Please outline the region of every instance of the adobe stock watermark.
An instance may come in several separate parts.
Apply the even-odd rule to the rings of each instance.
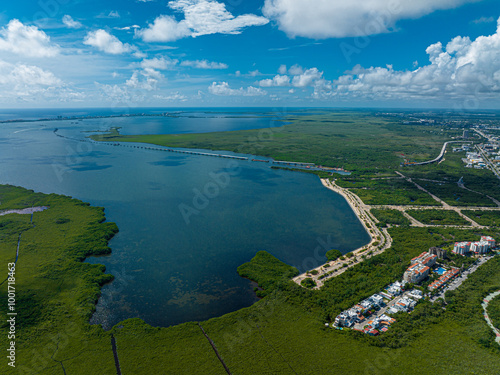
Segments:
[[[220,195],[221,191],[227,188],[231,182],[231,178],[241,174],[242,169],[238,162],[231,160],[221,172],[210,172],[209,175],[210,180],[206,183],[202,189],[194,188],[192,190],[194,195],[190,204],[181,203],[178,207],[181,214],[187,226],[191,223],[191,215],[199,215],[202,210],[206,209],[209,205],[211,200],[216,198]]]
[[[7,321],[9,328],[7,334],[8,344],[7,353],[8,365],[17,369],[17,373],[24,375],[31,375],[57,363],[62,364],[63,360],[58,360],[55,358],[58,353],[67,347],[71,339],[78,340],[82,350],[88,346],[87,341],[80,340],[84,333],[77,323],[72,321],[57,331],[59,332],[48,335],[48,342],[40,349],[34,349],[30,351],[26,351],[26,360],[17,365],[16,362],[16,340],[17,336],[16,329],[16,319],[17,315],[16,308],[15,283],[15,263],[9,263],[8,268],[9,272],[8,277],[8,317]],[[70,355],[71,358],[76,357],[73,351]],[[79,315],[76,311],[72,311],[75,315]]]
[[[383,12],[370,14],[370,21],[365,24],[363,28],[356,26],[354,29],[358,37],[353,38],[352,43],[342,42],[339,46],[344,57],[348,63],[352,63],[352,56],[360,53],[371,44],[372,39],[370,36],[382,33],[388,30],[388,25],[392,24],[397,15],[401,14],[401,0],[391,0],[387,2],[387,6]]]
[[[252,335],[257,330],[259,330],[259,322],[265,322],[267,319],[276,314],[276,307],[280,305],[286,301],[286,297],[283,293],[278,291],[274,298],[266,301],[266,302],[258,304],[253,311],[253,313],[245,319],[240,319],[233,328],[232,333],[224,332],[223,337],[223,341],[229,351],[239,350],[238,345],[240,345]]]
[[[366,367],[364,373],[366,375],[378,375],[391,373],[394,368],[394,363],[400,360],[401,352],[389,349],[387,349],[380,353],[372,360],[367,359],[365,362]]]
[[[248,163],[248,161],[243,161],[238,159],[229,161],[224,169],[219,172],[210,172],[208,175],[209,179],[202,188],[192,188],[193,197],[190,203],[180,203],[178,206],[180,213],[186,225],[190,224],[193,215],[198,215],[210,205],[210,201],[220,196],[221,192],[228,188],[233,178],[241,174],[243,162]],[[278,112],[273,110],[273,118],[270,119],[270,126],[259,130],[255,136],[250,136],[241,144],[236,148],[236,152],[242,154],[258,155],[259,151],[263,149],[265,143],[273,140],[277,127],[281,126],[284,117],[286,113],[286,108]]]
[[[81,339],[85,334],[77,323],[71,322],[66,325],[57,333],[51,334],[48,336],[49,342],[41,349],[34,349],[29,352],[25,352],[30,355],[23,363],[16,367],[19,375],[29,375],[37,373],[49,367],[53,367],[58,364],[64,368],[62,364],[66,359],[57,360],[56,357],[58,353],[66,348],[70,342],[70,340],[75,340],[79,342],[81,352],[89,345],[87,341]],[[75,358],[75,354],[73,351],[67,360]]]
[[[71,145],[67,145],[66,148],[67,154],[65,158],[65,163],[53,163],[52,166],[54,172],[59,182],[62,183],[66,174],[74,172],[77,165],[83,162],[85,156],[93,151],[93,147],[91,142],[85,142],[81,141],[83,142],[78,142],[75,146]]]
[[[464,99],[459,102],[455,102],[453,107],[454,111],[458,112],[462,116],[467,116],[473,111],[480,109],[480,105],[482,101],[481,97],[490,91],[491,83],[487,82],[486,78],[482,75],[478,75],[476,80],[470,92]]]
[[[224,2],[226,6],[226,10],[232,13],[235,10],[243,3],[243,0],[225,0]]]
[[[33,22],[37,24],[41,28],[48,26],[49,19],[57,16],[61,14],[61,6],[68,4],[72,0],[39,0],[37,3],[41,10],[37,11],[32,18]]]
[[[8,290],[7,299],[8,304],[7,321],[8,328],[7,337],[7,346],[8,344],[7,352],[8,366],[12,367],[16,367],[16,318],[17,314],[16,309],[16,291],[15,284],[16,286],[15,272],[15,263],[8,263],[8,271],[7,286]]]

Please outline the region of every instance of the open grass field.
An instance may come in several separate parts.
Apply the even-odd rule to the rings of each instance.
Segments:
[[[452,229],[429,230],[425,228],[412,228],[410,233],[400,228],[391,228],[391,234],[395,241],[392,249],[361,264],[327,283],[324,289],[317,291],[305,290],[288,280],[297,271],[262,252],[239,270],[249,278],[259,280],[265,288],[266,297],[251,307],[200,323],[216,347],[223,361],[233,374],[330,374],[334,373],[385,374],[497,374],[500,367],[500,348],[492,344],[493,338],[481,316],[480,301],[489,290],[500,287],[500,256],[479,269],[455,294],[450,294],[446,311],[439,306],[422,305],[412,315],[398,317],[398,323],[384,336],[372,338],[349,331],[326,329],[323,325],[340,311],[401,276],[411,257],[431,246],[443,246],[459,239],[477,239],[479,233]],[[15,371],[2,364],[2,374],[96,374],[116,374],[111,344],[111,332],[115,337],[121,369],[123,374],[224,374],[225,370],[197,323],[189,323],[167,328],[154,328],[137,319],[131,319],[117,325],[109,332],[88,324],[101,285],[111,279],[101,266],[82,263],[83,258],[94,253],[108,253],[107,240],[117,231],[113,223],[104,223],[103,210],[66,197],[35,194],[27,190],[1,186],[2,208],[24,200],[31,204],[51,206],[48,210],[34,215],[34,228],[27,216],[11,214],[1,218],[0,260],[6,272],[6,264],[13,261],[19,231],[22,236],[16,279],[18,322],[16,336],[17,354]],[[0,287],[0,308],[4,317],[6,312],[6,283]],[[1,345],[6,346],[6,322],[0,327]],[[480,233],[500,236],[499,232]]]

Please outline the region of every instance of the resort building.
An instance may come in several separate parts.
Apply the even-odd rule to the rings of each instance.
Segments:
[[[402,298],[390,308],[387,312],[390,314],[395,314],[399,312],[408,312],[412,310],[415,306],[417,302],[407,297],[403,297],[405,298]]]
[[[470,250],[471,242],[458,242],[454,244],[454,246],[453,253],[461,255],[466,255]]]
[[[453,270],[448,271],[444,274],[437,280],[430,284],[428,287],[429,290],[434,290],[439,288],[458,275],[460,269],[456,268],[451,269]]]
[[[430,271],[430,267],[424,265],[419,263],[415,263],[406,270],[404,274],[404,280],[410,283],[416,284],[423,280],[429,275]]]
[[[437,256],[428,252],[423,252],[423,253],[416,257],[411,260],[411,265],[418,264],[422,264],[420,265],[431,267],[436,263],[437,257]]]
[[[382,296],[378,294],[376,294],[370,297],[371,301],[372,299],[373,304],[378,306],[380,307],[384,307],[385,305],[384,301]]]
[[[470,247],[470,252],[478,254],[484,254],[488,252],[490,248],[490,244],[488,242],[484,241],[480,241],[478,242],[473,242]]]
[[[346,327],[350,328],[356,323],[361,321],[362,320],[358,314],[355,310],[356,309],[350,309],[343,312],[336,317],[334,324],[334,326],[341,327]]]
[[[428,252],[424,252],[411,260],[411,266],[405,271],[404,276],[404,280],[410,283],[418,283],[424,279],[428,276],[430,272],[430,268],[435,264],[437,259],[437,255]]]
[[[372,320],[368,321],[365,327],[364,328],[363,332],[367,334],[371,334],[369,333],[378,329],[379,329],[384,332],[386,332],[388,327],[396,321],[395,319],[390,317],[385,314],[380,315],[382,316],[377,317]]]
[[[490,236],[482,236],[481,239],[481,241],[485,241],[489,243],[491,249],[496,247],[496,244],[495,239]]]
[[[472,242],[459,242],[455,243],[453,251],[456,254],[462,255],[466,255],[470,252],[477,254],[483,254],[488,253],[490,249],[495,248],[496,244],[495,239],[489,236],[482,236],[480,241]]]

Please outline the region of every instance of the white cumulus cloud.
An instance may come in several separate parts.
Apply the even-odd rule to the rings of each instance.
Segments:
[[[122,43],[118,38],[110,34],[106,30],[100,29],[87,33],[87,34],[83,42],[85,44],[96,48],[101,51],[111,54],[121,54],[133,51],[133,47],[126,43]]]
[[[221,96],[262,96],[267,95],[267,92],[259,88],[251,86],[245,89],[243,88],[236,89],[232,89],[227,82],[213,82],[211,86],[209,86],[208,90],[210,94]]]
[[[500,93],[500,20],[499,18],[496,33],[489,36],[481,36],[474,40],[467,37],[458,36],[445,45],[440,42],[431,45],[425,50],[429,56],[429,63],[413,70],[406,70],[402,71],[394,70],[392,66],[363,68],[357,65],[353,70],[333,81],[333,90],[328,92],[322,91],[323,96],[343,96],[379,99],[423,99],[430,98],[456,100],[473,97],[479,100],[484,99],[497,98]]]
[[[187,96],[184,95],[178,92],[175,92],[175,93],[168,95],[154,95],[154,98],[157,99],[168,101],[181,101],[183,102],[188,100]]]
[[[259,85],[262,87],[280,87],[289,86],[290,84],[290,79],[291,78],[286,75],[277,75],[272,79],[266,79],[259,81]]]
[[[303,74],[304,73],[304,69],[300,66],[296,64],[297,65],[293,65],[288,71],[289,74],[294,76]]]
[[[379,0],[266,0],[263,10],[265,16],[276,21],[280,29],[287,33],[291,37],[299,36],[319,39],[324,38],[337,38],[355,36],[363,36],[387,32],[394,28],[397,21],[404,19],[411,19],[420,17],[438,10],[455,8],[466,3],[474,2],[480,0],[401,0],[395,1]]]
[[[192,32],[184,21],[177,22],[172,16],[161,15],[154,20],[154,23],[149,25],[146,29],[136,30],[136,35],[142,38],[146,42],[168,42],[177,40],[189,36]]]
[[[140,66],[144,69],[149,68],[163,70],[171,69],[177,65],[179,61],[176,59],[171,59],[163,56],[161,57],[157,57],[150,59],[144,59],[140,64]]]
[[[186,66],[195,68],[200,69],[227,69],[228,65],[224,63],[214,62],[210,62],[206,60],[196,60],[192,61],[186,60],[181,63],[181,66]]]
[[[18,88],[28,86],[62,86],[62,81],[53,74],[52,72],[46,71],[36,66],[31,66],[23,64],[19,64],[15,65],[4,62],[0,62],[0,84],[10,84]]]
[[[281,65],[278,72],[283,74],[276,75],[273,79],[265,79],[260,81],[259,84],[262,87],[282,87],[291,86],[299,88],[303,88],[311,86],[317,86],[319,81],[320,82],[324,81],[323,76],[323,72],[320,72],[316,67],[305,70],[301,66],[297,65],[292,66],[291,68],[287,70],[286,65]],[[289,75],[285,74],[288,72]]]
[[[0,30],[0,50],[11,52],[13,53],[30,57],[52,57],[58,55],[60,50],[58,46],[52,43],[49,36],[35,26],[27,26],[18,20],[14,19],[9,22],[7,26]]]
[[[75,20],[69,15],[64,15],[62,19],[63,24],[68,28],[77,29],[81,28],[83,25],[79,22]]]
[[[13,64],[0,60],[0,100],[4,103],[21,101],[19,102],[43,102],[64,101],[71,100],[76,101],[82,98],[82,94],[75,92],[67,87],[63,81],[52,73],[37,66],[29,65],[21,63]]]
[[[310,68],[312,69],[308,69],[300,74],[294,76],[292,81],[292,85],[299,88],[306,87],[311,85],[316,81],[321,79],[323,75],[323,72],[321,72],[316,68]]]
[[[219,33],[224,34],[240,34],[244,28],[251,26],[261,26],[270,22],[265,17],[249,14],[241,15],[236,17],[227,10],[225,4],[214,0],[176,0],[168,2],[168,5],[171,9],[184,14],[184,19],[177,21],[173,16],[162,15],[156,18],[147,28],[136,31],[136,35],[140,37],[147,42],[163,42],[174,41],[188,36],[195,37],[199,36]]]
[[[157,89],[158,82],[160,82],[164,77],[160,72],[152,68],[146,68],[140,71],[134,71],[132,77],[126,81],[126,85],[132,88],[137,89],[142,89],[148,91],[152,91]]]

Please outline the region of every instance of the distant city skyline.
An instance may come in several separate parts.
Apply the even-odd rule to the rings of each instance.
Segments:
[[[0,18],[0,108],[159,107],[228,107],[232,106],[291,107],[341,107],[448,108],[459,110],[500,109],[500,3],[496,0],[372,0],[331,1],[303,0],[216,1],[212,0],[132,0],[76,1],[58,0],[33,2],[23,0],[4,4]]]

